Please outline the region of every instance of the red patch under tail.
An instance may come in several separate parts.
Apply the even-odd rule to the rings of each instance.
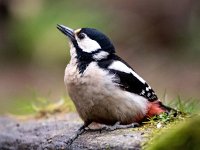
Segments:
[[[168,112],[166,113],[170,112],[171,108],[164,105],[158,100],[159,101],[151,102],[148,104],[148,110],[146,116],[146,118],[150,118],[156,115],[158,115],[164,112]]]

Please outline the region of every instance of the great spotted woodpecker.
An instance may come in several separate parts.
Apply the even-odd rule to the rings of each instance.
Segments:
[[[58,25],[57,28],[69,38],[71,59],[65,70],[64,80],[69,94],[75,105],[78,112],[84,123],[82,129],[91,123],[94,122],[110,125],[115,125],[114,129],[126,127],[133,127],[135,122],[139,123],[145,118],[160,114],[164,112],[169,112],[171,108],[164,105],[159,100],[153,89],[149,86],[145,80],[141,77],[122,59],[115,53],[115,47],[107,36],[95,29],[91,28],[83,28],[75,30],[69,28],[63,25]]]

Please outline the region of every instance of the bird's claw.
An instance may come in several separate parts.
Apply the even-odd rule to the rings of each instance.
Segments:
[[[134,128],[139,126],[139,124],[137,123],[133,123],[126,125],[121,125],[120,122],[116,122],[113,126],[108,126],[106,125],[100,129],[103,130],[112,131],[118,129]]]

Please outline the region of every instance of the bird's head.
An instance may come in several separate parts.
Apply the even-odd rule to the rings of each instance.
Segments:
[[[110,55],[111,54],[115,53],[115,49],[112,43],[108,37],[104,34],[95,29],[91,28],[82,28],[75,30],[74,30],[63,25],[57,25],[57,28],[68,37],[70,41],[71,49],[74,49],[75,47],[75,52],[78,58],[79,57],[84,57],[84,59],[92,59],[99,60],[104,59]]]

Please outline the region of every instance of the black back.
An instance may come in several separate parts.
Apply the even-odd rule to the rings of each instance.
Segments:
[[[144,83],[143,83],[136,77],[131,73],[127,73],[117,70],[107,68],[112,64],[113,61],[120,61],[122,62],[130,68],[132,69],[126,62],[116,55],[115,54],[111,55],[106,59],[98,62],[99,67],[103,68],[110,71],[108,72],[115,75],[115,76],[118,80],[113,81],[116,82],[120,88],[126,91],[137,94],[146,98],[150,101],[153,101],[158,100],[158,99],[154,91],[149,86],[146,82]],[[149,90],[146,89],[149,88]]]

